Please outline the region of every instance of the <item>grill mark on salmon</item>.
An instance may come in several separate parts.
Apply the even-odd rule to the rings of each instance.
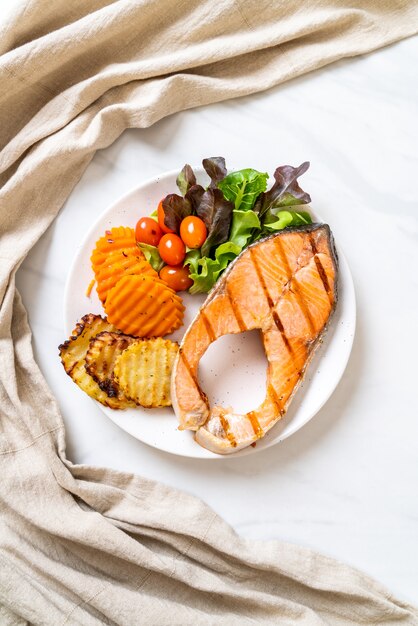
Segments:
[[[309,242],[311,246],[312,251],[314,255],[318,254],[318,250],[316,244],[316,243],[311,233],[309,236]]]
[[[283,325],[277,313],[274,309],[274,303],[271,297],[267,286],[263,276],[254,251],[251,247],[249,251],[251,260],[255,269],[259,282],[261,286],[266,299],[275,324],[278,329],[281,333],[284,342],[289,352],[292,352],[292,348],[290,343],[285,333]]]
[[[331,295],[331,290],[327,276],[321,261],[318,256],[318,251],[312,233],[309,238],[310,243],[314,256],[314,260],[320,277],[325,290],[327,293],[329,299]]]
[[[225,433],[227,438],[230,442],[233,447],[237,447],[237,443],[235,438],[233,434],[230,430],[230,426],[228,420],[226,419],[224,411],[221,410],[219,414],[219,419],[221,423],[223,429]]]
[[[291,290],[295,297],[298,303],[299,307],[307,322],[309,327],[310,332],[315,332],[315,325],[302,293],[301,294],[297,279],[294,276],[292,280],[293,284]]]
[[[249,253],[250,257],[258,278],[264,294],[268,303],[269,308],[272,309],[274,305],[268,289],[264,279],[261,272],[259,265],[256,258],[254,250],[250,248]]]
[[[254,434],[258,437],[256,438],[260,438],[262,437],[264,433],[261,427],[257,417],[254,411],[250,411],[247,415],[248,418],[254,431]]]
[[[270,384],[268,387],[268,393],[271,398],[275,404],[280,414],[280,415],[284,415],[285,411],[284,410],[280,399],[273,386]]]
[[[286,347],[290,353],[293,353],[293,349],[288,339],[284,330],[284,328],[279,316],[275,310],[272,311],[272,316],[276,326],[280,332]]]
[[[179,352],[179,358],[181,358],[187,370],[189,375],[193,382],[203,402],[207,403],[207,398],[206,394],[202,391],[199,385],[196,377],[192,369],[188,360],[184,354],[184,352],[180,347]]]
[[[202,309],[200,313],[204,325],[211,343],[215,341],[216,337],[215,333],[211,324],[203,310]]]
[[[226,293],[229,299],[230,305],[238,326],[240,330],[240,332],[244,332],[248,330],[247,326],[245,324],[236,304],[231,296],[229,292],[228,285],[226,285]]]
[[[328,297],[330,297],[331,290],[330,287],[326,273],[322,264],[321,261],[317,255],[315,255],[314,258],[317,269],[323,285],[325,290],[327,293]]]

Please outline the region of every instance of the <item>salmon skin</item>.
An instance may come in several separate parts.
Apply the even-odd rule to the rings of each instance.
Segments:
[[[232,262],[217,282],[184,336],[174,365],[171,382],[171,395],[180,430],[187,429],[196,431],[195,438],[200,445],[218,454],[230,454],[250,445],[266,434],[285,414],[324,332],[337,303],[338,260],[331,231],[327,224],[311,224],[304,227],[290,228],[258,241],[247,248]],[[259,407],[245,414],[239,414],[231,408],[209,405],[207,397],[198,382],[198,366],[201,358],[211,343],[225,334],[238,333],[259,328],[268,363],[265,399]]]

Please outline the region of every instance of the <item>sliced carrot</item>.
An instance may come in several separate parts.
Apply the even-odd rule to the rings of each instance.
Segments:
[[[98,240],[91,256],[91,262],[94,273],[97,274],[98,269],[106,260],[109,254],[117,250],[137,252],[143,256],[136,243],[134,229],[127,227],[122,226],[118,227],[115,227],[105,232],[105,235]]]
[[[96,274],[97,282],[97,292],[101,301],[105,303],[108,293],[124,275],[133,274],[144,274],[157,277],[157,273],[145,259],[141,251],[137,247],[137,251],[118,249],[108,255],[106,261],[99,266]]]
[[[183,324],[184,306],[181,298],[160,279],[147,275],[124,275],[109,292],[104,306],[108,317],[108,321],[124,333],[139,337],[149,337],[164,336],[173,332]]]
[[[86,296],[89,298],[91,294],[91,292],[93,288],[96,281],[94,280],[96,279],[92,279],[89,284],[86,291]]]

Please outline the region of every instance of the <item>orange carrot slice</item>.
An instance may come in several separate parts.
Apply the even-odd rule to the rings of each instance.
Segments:
[[[143,256],[136,243],[134,229],[127,227],[122,226],[118,227],[115,227],[105,232],[105,235],[98,240],[91,256],[92,267],[95,274],[97,274],[98,269],[106,260],[109,254],[117,250],[137,252]]]
[[[154,277],[158,277],[157,273],[146,260],[141,252],[137,247],[136,251],[119,249],[112,252],[108,255],[106,260],[99,266],[96,274],[97,284],[97,292],[100,299],[104,304],[106,300],[108,293],[124,275],[135,274],[146,274]]]
[[[164,336],[173,332],[183,324],[184,306],[181,298],[160,279],[147,275],[124,275],[109,292],[104,306],[109,322],[123,332],[138,337],[151,337]]]
[[[93,288],[96,281],[95,279],[92,279],[89,284],[87,288],[86,293],[85,295],[89,298],[91,294]]]

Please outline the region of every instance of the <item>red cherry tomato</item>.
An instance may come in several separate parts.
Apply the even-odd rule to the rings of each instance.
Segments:
[[[158,222],[160,227],[164,234],[165,233],[174,233],[175,231],[167,227],[164,222],[164,210],[162,205],[162,201],[160,201],[157,211],[158,218]]]
[[[188,247],[193,249],[200,248],[206,239],[207,235],[207,230],[205,224],[199,217],[193,216],[188,216],[182,220],[180,227],[180,235],[182,240]]]
[[[163,234],[159,225],[155,220],[149,217],[143,217],[137,222],[135,232],[136,242],[148,244],[157,247]]]
[[[182,263],[185,257],[186,252],[184,243],[183,242],[178,235],[170,233],[163,235],[158,246],[159,253],[163,261],[169,265],[178,265]]]
[[[172,289],[176,292],[186,290],[193,284],[193,280],[189,277],[189,268],[181,265],[175,266],[166,265],[160,270],[159,275],[162,280]]]

